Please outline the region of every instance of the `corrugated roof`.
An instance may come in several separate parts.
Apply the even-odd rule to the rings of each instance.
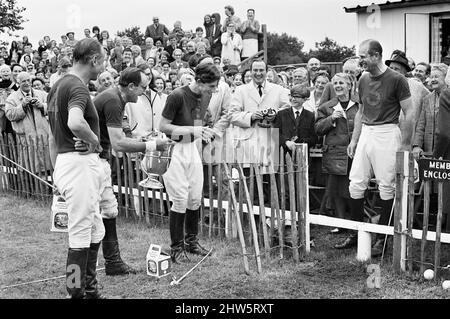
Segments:
[[[400,1],[392,2],[388,1],[382,4],[378,4],[381,10],[410,7],[429,5],[438,4],[450,4],[450,0],[402,0]],[[346,13],[355,13],[366,12],[369,5],[363,6],[358,5],[358,6],[351,8],[344,7]]]

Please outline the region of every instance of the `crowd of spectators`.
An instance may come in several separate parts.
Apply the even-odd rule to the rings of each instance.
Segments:
[[[158,128],[159,120],[168,95],[174,90],[195,80],[195,66],[206,57],[211,57],[222,73],[221,79],[232,97],[240,86],[255,83],[255,70],[242,68],[241,63],[244,59],[254,56],[258,51],[258,36],[261,24],[255,19],[255,9],[248,9],[246,20],[236,17],[232,6],[225,6],[223,23],[219,13],[206,14],[202,25],[193,30],[183,30],[182,22],[176,21],[171,30],[155,16],[152,24],[146,27],[144,46],[134,44],[131,38],[124,36],[111,38],[109,32],[96,26],[84,30],[83,38],[95,38],[101,42],[107,53],[104,72],[88,86],[94,98],[99,93],[117,85],[121,71],[129,67],[139,67],[149,78],[149,86],[138,102],[127,105],[124,132],[131,137],[139,138]],[[2,133],[36,135],[48,135],[48,123],[44,121],[46,114],[46,94],[55,82],[71,69],[73,49],[77,42],[74,32],[67,32],[58,41],[46,36],[35,45],[31,44],[25,35],[21,41],[12,41],[10,47],[0,47],[0,128]],[[339,116],[321,107],[324,103],[345,106],[344,110],[358,104],[357,84],[362,72],[359,57],[352,57],[343,61],[343,72],[333,77],[329,69],[316,58],[311,58],[305,67],[288,66],[280,72],[268,66],[264,73],[264,80],[278,87],[283,100],[292,99],[292,91],[295,87],[295,105],[314,114],[315,126],[314,136],[304,137],[317,143],[309,146],[328,145],[323,139],[331,128],[325,120],[329,117],[335,120],[341,118],[345,112],[340,110]],[[433,150],[440,93],[447,89],[449,84],[448,66],[444,63],[421,62],[416,64],[401,51],[395,50],[385,64],[408,79],[414,111],[415,132],[412,147],[416,158]],[[345,215],[345,202],[339,200],[339,196],[349,195],[334,193],[340,217]],[[324,171],[335,171],[327,161],[337,161],[334,156],[323,158]],[[341,189],[342,179],[331,179],[330,183],[333,189]],[[224,107],[232,112],[236,105],[231,105],[237,100],[234,96]],[[339,147],[347,147],[343,141],[349,141],[348,136],[335,140]],[[280,141],[283,147],[292,148],[290,141]],[[347,175],[351,162],[347,163],[344,170]],[[327,137],[328,143],[334,139]],[[353,112],[347,116],[355,116]]]

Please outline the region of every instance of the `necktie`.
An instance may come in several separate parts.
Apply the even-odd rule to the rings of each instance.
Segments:
[[[297,127],[299,126],[300,120],[300,112],[298,111],[295,112],[296,116],[295,121]]]
[[[262,90],[262,86],[260,85],[258,85],[258,88],[260,97],[261,97],[263,93]]]

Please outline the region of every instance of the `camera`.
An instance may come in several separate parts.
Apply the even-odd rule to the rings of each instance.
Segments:
[[[272,108],[267,108],[269,109],[265,109],[261,111],[262,114],[264,118],[271,117],[272,117],[276,114],[276,110]]]

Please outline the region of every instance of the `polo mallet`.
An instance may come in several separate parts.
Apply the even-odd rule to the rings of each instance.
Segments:
[[[172,276],[172,280],[170,283],[171,286],[176,285],[178,285],[194,270],[210,255],[213,249],[212,247],[209,252],[195,265],[187,272],[181,277],[177,280],[175,276]]]

